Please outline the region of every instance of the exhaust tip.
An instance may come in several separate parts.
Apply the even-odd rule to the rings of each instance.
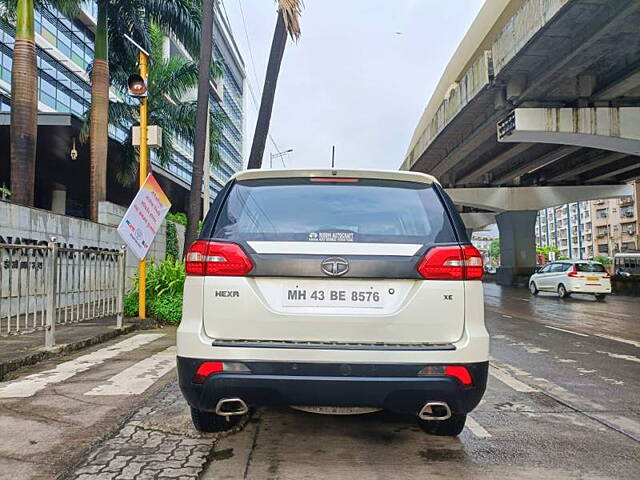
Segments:
[[[450,408],[447,403],[443,402],[427,402],[422,408],[418,414],[418,416],[421,420],[432,421],[439,421],[446,420],[451,418],[452,413]]]
[[[239,398],[226,398],[218,401],[215,411],[216,414],[222,416],[227,417],[246,414],[249,412],[249,408],[243,400]]]

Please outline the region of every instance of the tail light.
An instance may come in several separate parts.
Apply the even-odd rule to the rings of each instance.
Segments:
[[[185,260],[185,267],[187,275],[194,276],[243,276],[250,272],[253,268],[253,264],[242,248],[238,244],[198,240],[192,244],[187,253]]]
[[[481,255],[477,249],[471,245],[465,245],[463,246],[456,246],[436,247],[429,250],[418,266],[418,271],[423,278],[435,280],[478,280],[482,278],[483,272],[483,263]]]
[[[440,365],[433,365],[425,367],[418,372],[418,376],[431,376],[442,375],[456,378],[464,386],[472,386],[473,382],[472,378],[468,370],[465,366],[457,365],[446,366]]]
[[[459,380],[463,386],[470,386],[473,384],[471,376],[467,368],[463,366],[445,366],[445,375],[453,377]]]
[[[577,277],[578,275],[577,269],[576,265],[573,265],[571,270],[569,271],[567,275],[570,277]]]

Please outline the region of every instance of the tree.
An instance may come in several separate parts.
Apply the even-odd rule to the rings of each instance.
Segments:
[[[89,135],[91,147],[90,216],[93,221],[97,220],[99,202],[106,198],[109,110],[109,87],[110,67],[123,76],[123,66],[131,67],[131,59],[137,58],[137,50],[125,39],[125,34],[133,38],[146,49],[150,46],[150,22],[154,22],[167,31],[173,33],[192,52],[196,47],[196,41],[199,30],[199,19],[196,0],[175,0],[171,1],[153,0],[98,0],[97,4],[98,8],[95,47],[95,56],[91,73],[92,85],[91,131]],[[108,56],[109,46],[113,46],[114,58],[112,64]],[[129,70],[127,75],[133,72]]]
[[[609,266],[612,264],[612,260],[610,257],[604,256],[595,256],[593,259],[593,261],[601,263],[605,266]]]
[[[302,9],[302,0],[278,0],[278,16],[273,38],[267,69],[260,107],[248,164],[248,168],[260,168],[268,135],[278,77],[288,34],[295,40],[299,39],[300,33],[299,19]]]
[[[183,101],[185,94],[197,86],[198,74],[198,64],[183,57],[171,57],[167,59],[163,57],[163,32],[158,25],[149,24],[150,40],[149,52],[154,59],[149,68],[149,89],[152,94],[148,97],[149,123],[160,126],[164,133],[162,137],[162,146],[155,151],[160,164],[166,164],[177,154],[172,141],[177,138],[189,139],[194,137],[196,125],[196,101]],[[137,149],[132,146],[131,122],[139,122],[139,108],[136,102],[109,102],[109,123],[129,132],[122,145],[122,162],[118,167],[118,179],[122,184],[129,185],[134,180],[138,165]],[[210,115],[210,137],[214,148],[210,148],[210,162],[218,161],[218,151],[215,147],[219,139],[219,133],[226,119],[224,114],[212,111]],[[127,77],[124,70],[118,70],[113,77],[113,88],[125,95],[127,90]],[[212,69],[218,76],[221,72],[220,65],[216,62]],[[85,120],[83,131],[83,140],[88,134],[88,124]]]
[[[13,202],[32,207],[34,203],[35,168],[37,137],[37,106],[38,93],[34,17],[34,6],[41,5],[54,7],[66,14],[73,15],[78,11],[78,2],[71,0],[0,0],[0,7],[2,7],[1,22],[15,24],[15,42],[13,52],[11,83],[10,146],[11,168],[10,177]]]
[[[490,257],[495,259],[499,259],[500,255],[500,244],[499,239],[494,239],[490,244],[489,251]]]
[[[106,197],[106,166],[108,138],[109,84],[110,66],[122,75],[124,65],[129,68],[131,58],[137,58],[136,49],[125,40],[124,33],[128,34],[145,47],[149,45],[149,21],[155,22],[173,34],[192,52],[196,51],[199,34],[200,16],[197,0],[98,0],[98,13],[95,44],[95,57],[91,72],[92,83],[91,144],[90,214],[92,219],[97,220],[97,204]],[[14,202],[33,206],[37,133],[37,72],[34,33],[34,7],[42,6],[55,8],[67,16],[73,17],[78,14],[82,0],[0,0],[0,7],[4,7],[4,11],[0,11],[0,21],[16,24],[16,40],[14,48],[12,75],[11,142],[11,184]],[[109,45],[113,47],[115,64],[108,63]]]
[[[551,245],[553,246],[536,247],[536,253],[544,255],[545,259],[545,261],[549,261],[550,257],[550,253],[553,252],[555,255],[554,259],[558,259],[560,255],[560,251],[558,247]]]
[[[202,0],[202,20],[200,42],[196,123],[191,188],[189,196],[188,219],[185,237],[184,254],[197,237],[197,227],[200,220],[202,209],[201,196],[203,180],[205,147],[206,139],[207,119],[209,108],[210,78],[210,68],[213,46],[213,34],[214,0]],[[206,187],[208,189],[208,178]]]
[[[98,0],[97,24],[95,38],[94,57],[91,74],[91,96],[90,131],[90,219],[98,221],[98,206],[99,202],[106,199],[107,175],[108,134],[109,84],[108,43],[108,0]]]

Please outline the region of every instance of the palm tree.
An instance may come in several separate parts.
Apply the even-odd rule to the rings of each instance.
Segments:
[[[268,134],[278,77],[286,44],[287,34],[294,40],[298,39],[301,34],[299,20],[303,5],[302,0],[278,0],[278,16],[270,53],[262,96],[258,117],[248,163],[248,169],[261,167],[265,147]]]
[[[190,52],[197,52],[200,19],[196,0],[98,0],[98,13],[95,44],[96,58],[92,67],[92,107],[91,178],[91,219],[97,219],[97,205],[106,195],[106,165],[108,136],[109,82],[108,48],[111,43],[117,53],[115,68],[121,70],[124,63],[130,68],[130,62],[118,62],[119,58],[137,58],[137,53],[123,37],[126,32],[144,46],[149,44],[148,21],[153,21],[164,27],[178,38]],[[35,172],[35,158],[37,139],[37,72],[34,33],[34,7],[42,6],[55,8],[65,15],[72,17],[78,13],[83,0],[0,0],[0,21],[16,25],[16,35],[12,73],[11,142],[11,184],[14,202],[29,205],[33,204]]]
[[[2,7],[2,21],[6,23],[15,23],[15,42],[13,52],[11,87],[10,137],[11,167],[10,178],[13,202],[28,206],[34,206],[35,167],[37,132],[38,93],[34,17],[34,0],[0,0],[0,7]],[[77,2],[70,0],[35,0],[35,5],[53,6],[65,14],[72,15],[77,12]]]
[[[97,220],[99,202],[106,198],[109,109],[109,88],[110,66],[121,74],[123,66],[130,68],[132,64],[126,59],[137,58],[137,53],[125,39],[124,34],[131,36],[140,44],[148,49],[150,42],[150,22],[155,23],[174,35],[192,52],[196,50],[200,23],[196,0],[98,0],[98,13],[95,43],[95,57],[92,72],[92,97],[90,141],[91,145],[90,213],[92,220]],[[108,57],[109,45],[119,54],[111,62]],[[126,74],[134,72],[131,68]]]
[[[187,225],[185,234],[184,255],[197,237],[197,228],[202,212],[201,196],[204,171],[204,161],[207,125],[207,114],[209,110],[210,76],[210,68],[213,46],[213,38],[214,0],[202,0],[202,22],[200,36],[199,64],[197,102],[196,125],[192,171],[192,177],[188,208]]]
[[[198,65],[194,62],[182,57],[163,58],[163,43],[164,37],[162,29],[154,24],[149,24],[149,52],[154,61],[150,63],[149,78],[149,91],[153,93],[148,97],[149,113],[149,124],[158,125],[163,129],[162,147],[155,150],[157,157],[161,164],[167,164],[177,153],[174,142],[184,139],[188,140],[194,138],[196,125],[196,101],[184,101],[185,97],[196,87],[198,79]],[[118,167],[118,180],[125,185],[130,185],[136,178],[138,153],[132,145],[131,124],[139,122],[139,107],[136,101],[124,102],[111,101],[108,106],[109,124],[129,132],[123,143],[121,163]],[[218,149],[216,148],[220,131],[226,119],[225,115],[216,111],[210,111],[210,136],[212,144],[209,162],[218,162]],[[130,63],[132,69],[136,63],[129,57],[119,59],[119,67],[112,74],[113,88],[126,95],[127,87],[126,63]],[[85,140],[89,133],[90,122],[85,118],[81,139]],[[216,62],[211,69],[217,77],[221,74],[220,64]],[[93,118],[92,112],[87,116]]]
[[[109,84],[108,33],[107,23],[108,19],[108,0],[98,0],[97,26],[95,35],[94,58],[91,73],[91,99],[92,97],[90,120],[91,128],[90,145],[90,219],[98,221],[98,206],[99,202],[106,199],[107,175],[108,134]]]

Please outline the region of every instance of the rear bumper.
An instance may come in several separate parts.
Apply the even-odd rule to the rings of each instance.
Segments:
[[[486,388],[488,362],[465,364],[473,379],[473,387],[464,387],[456,378],[441,376],[417,377],[417,373],[426,364],[345,364],[266,362],[244,362],[251,370],[252,374],[224,373],[210,376],[203,384],[194,384],[192,380],[196,370],[204,360],[178,357],[178,373],[180,387],[187,401],[192,407],[206,411],[214,411],[217,403],[221,398],[240,397],[250,406],[285,405],[319,406],[366,407],[383,408],[394,412],[416,415],[427,401],[440,401],[448,403],[453,413],[468,413],[479,403]]]
[[[573,293],[598,294],[608,294],[612,292],[611,285],[597,285],[599,286],[581,284],[583,285],[576,285],[572,286],[570,291]]]

